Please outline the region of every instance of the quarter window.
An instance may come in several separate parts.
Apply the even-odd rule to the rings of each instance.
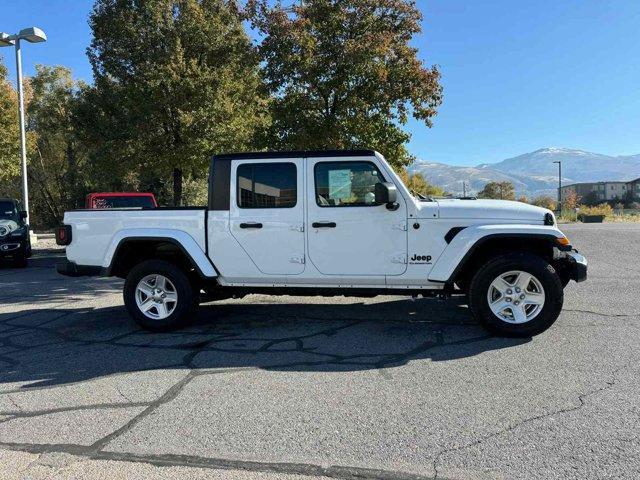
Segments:
[[[386,181],[373,162],[320,162],[315,165],[315,191],[317,204],[322,207],[363,206],[375,206],[375,184]]]
[[[297,170],[295,164],[291,163],[245,163],[238,166],[237,171],[237,203],[240,208],[290,208],[295,206],[297,202]]]

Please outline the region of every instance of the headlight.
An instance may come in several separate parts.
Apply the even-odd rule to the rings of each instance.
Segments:
[[[555,224],[555,218],[553,213],[549,212],[545,214],[544,219],[544,224],[547,225],[551,226]]]

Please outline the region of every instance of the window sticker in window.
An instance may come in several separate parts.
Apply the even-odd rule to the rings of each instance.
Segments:
[[[322,207],[363,206],[375,206],[375,184],[381,182],[385,182],[384,178],[371,162],[347,161],[343,162],[322,162],[315,165],[315,178],[316,200],[317,204]]]
[[[329,190],[329,198],[333,200],[344,200],[352,197],[352,193],[351,170],[347,169],[341,170],[329,170],[328,174]]]

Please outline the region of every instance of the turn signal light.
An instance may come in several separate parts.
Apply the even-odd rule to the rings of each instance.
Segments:
[[[570,242],[568,238],[566,237],[559,237],[561,238],[556,238],[556,242],[561,245],[565,246],[569,246],[570,244]]]

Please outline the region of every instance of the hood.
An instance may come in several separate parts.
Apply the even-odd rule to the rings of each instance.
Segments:
[[[552,212],[547,209],[515,201],[480,199],[438,199],[439,218],[448,219],[489,219],[510,220],[531,223],[544,223],[545,215]]]
[[[3,237],[7,235],[11,232],[17,230],[19,227],[17,223],[15,221],[6,219],[0,219],[0,237]]]

